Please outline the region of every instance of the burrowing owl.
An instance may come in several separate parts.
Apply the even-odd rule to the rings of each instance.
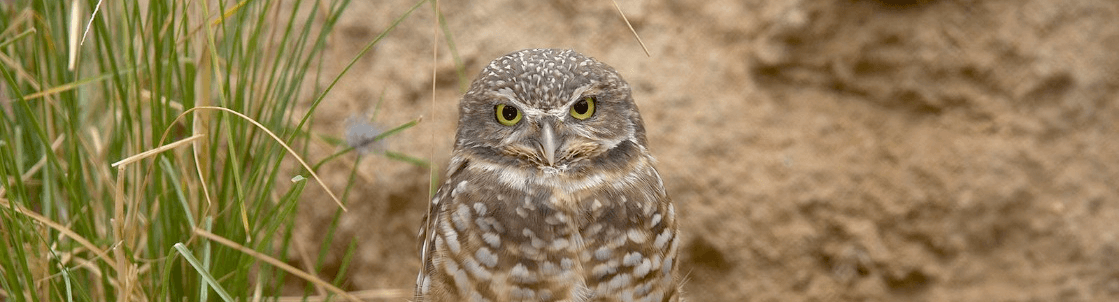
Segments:
[[[531,49],[515,52],[494,60],[483,70],[460,102],[459,124],[447,178],[431,202],[431,208],[421,232],[423,268],[417,278],[416,301],[679,301],[679,291],[676,277],[678,237],[674,206],[666,193],[647,146],[644,127],[627,83],[609,66],[570,50]]]

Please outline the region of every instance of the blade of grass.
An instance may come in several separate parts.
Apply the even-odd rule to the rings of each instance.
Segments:
[[[68,55],[68,70],[73,71],[77,63],[78,55],[78,30],[80,27],[80,4],[75,1],[71,1],[70,8],[70,15],[68,35],[69,40]]]
[[[122,70],[116,74],[108,73],[85,79],[49,88],[45,90],[26,95],[21,100],[27,101],[72,90],[87,84],[103,81],[126,72],[132,72],[136,69],[125,69],[127,70]]]
[[[192,254],[183,243],[176,243],[173,247],[180,253],[202,278],[224,301],[235,301],[213,277]]]
[[[99,0],[96,4],[92,13],[91,14],[89,22],[88,22],[84,31],[79,45],[84,45],[84,42],[92,25],[94,20],[98,14],[103,0]]]
[[[629,29],[639,43],[645,53],[648,57],[652,57],[649,51],[636,31],[623,12],[616,0],[612,0],[612,2],[619,14],[623,19]]]
[[[159,153],[182,146],[183,145],[195,142],[205,137],[205,134],[195,134],[195,135],[170,143],[157,148],[145,151],[110,164],[111,167],[120,168],[127,165],[145,158],[152,157]]]
[[[406,162],[421,167],[426,167],[430,165],[430,162],[421,158],[414,157],[406,154],[389,151],[385,151],[385,156],[391,159]]]
[[[305,280],[316,284],[330,291],[351,301],[363,301],[355,297],[325,281],[274,258],[243,246],[227,239],[201,229],[194,229],[194,232],[198,235],[246,254],[252,257],[267,263],[299,277]]]
[[[0,47],[5,47],[12,43],[16,42],[25,37],[35,33],[37,32],[35,28],[30,28],[26,30],[25,31],[18,34],[14,37],[13,38],[3,42],[0,42]]]
[[[243,0],[238,3],[232,7],[228,9],[222,14],[221,18],[215,20],[211,22],[211,26],[216,26],[218,25],[235,13],[249,1],[247,0]]]
[[[444,35],[444,39],[448,45],[448,47],[453,59],[458,80],[460,93],[464,93],[469,89],[470,80],[466,74],[464,64],[457,50],[457,48],[454,42],[453,36],[445,20],[444,15],[441,11],[435,11],[438,15],[438,21]]]

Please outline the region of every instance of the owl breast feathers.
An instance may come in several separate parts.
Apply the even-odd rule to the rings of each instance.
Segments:
[[[646,147],[644,126],[627,83],[609,66],[570,50],[532,49],[510,53],[493,61],[479,74],[460,103],[458,129],[446,179],[437,192],[421,231],[423,264],[417,280],[416,301],[680,301],[676,258],[678,238],[675,210]]]

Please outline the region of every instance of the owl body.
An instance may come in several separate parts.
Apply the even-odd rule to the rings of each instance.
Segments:
[[[674,208],[645,145],[644,128],[627,85],[611,67],[569,50],[533,49],[516,52],[497,59],[483,70],[461,102],[459,128],[447,178],[433,198],[430,211],[421,232],[423,268],[417,278],[416,301],[679,301],[676,274],[677,231]]]

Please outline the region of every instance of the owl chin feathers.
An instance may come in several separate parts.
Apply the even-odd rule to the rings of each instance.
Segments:
[[[634,141],[624,139],[617,142],[573,142],[560,148],[559,159],[551,165],[547,164],[539,150],[523,144],[517,144],[491,149],[487,148],[473,149],[474,152],[463,152],[458,159],[463,169],[472,170],[467,173],[480,176],[485,175],[511,189],[526,190],[533,188],[553,188],[556,194],[567,194],[606,183],[613,179],[612,185],[630,185],[643,179],[652,167],[653,158],[644,153],[644,149]],[[495,157],[477,155],[478,151],[500,153],[506,161],[491,161]]]
[[[512,145],[501,148],[501,152],[505,155],[520,159],[525,164],[519,165],[522,167],[538,169],[543,175],[556,176],[565,173],[572,169],[582,166],[598,156],[605,154],[611,149],[617,145],[616,143],[606,146],[600,143],[592,142],[583,142],[579,143],[571,144],[566,145],[558,150],[557,158],[554,163],[549,164],[545,158],[544,152],[538,148],[528,146],[521,144]]]

